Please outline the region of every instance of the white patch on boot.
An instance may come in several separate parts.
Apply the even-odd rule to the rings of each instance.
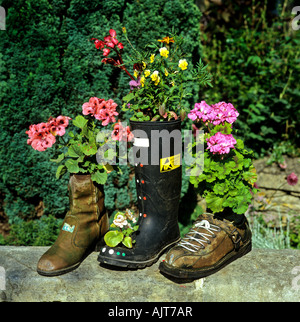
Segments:
[[[62,226],[62,230],[68,232],[73,233],[75,226],[76,225],[71,226],[67,223],[64,223],[63,228]]]

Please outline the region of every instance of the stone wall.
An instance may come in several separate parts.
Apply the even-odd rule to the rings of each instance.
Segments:
[[[285,157],[285,168],[280,167],[277,163],[267,164],[268,158],[266,157],[256,161],[254,163],[258,176],[257,183],[259,191],[254,200],[254,208],[258,211],[264,214],[265,220],[268,222],[275,222],[277,217],[281,216],[284,223],[287,219],[296,220],[295,217],[299,216],[300,212],[300,158],[293,158]],[[287,183],[287,176],[291,174],[293,171],[299,178],[298,183],[292,186]]]
[[[108,313],[108,308],[115,304],[119,305],[123,302],[181,302],[193,306],[194,316],[203,314],[203,306],[191,304],[197,302],[213,302],[224,301],[228,302],[245,301],[271,302],[286,301],[300,302],[300,250],[270,250],[254,249],[248,254],[230,264],[217,273],[202,279],[191,281],[186,281],[170,279],[160,273],[158,268],[159,262],[147,268],[138,270],[127,270],[100,266],[96,259],[98,255],[96,252],[87,257],[78,269],[67,274],[55,277],[44,277],[37,274],[36,267],[39,258],[48,247],[24,247],[2,246],[0,250],[0,302],[52,302],[56,301],[65,302],[105,302],[105,310],[101,310],[101,318],[105,318]]]

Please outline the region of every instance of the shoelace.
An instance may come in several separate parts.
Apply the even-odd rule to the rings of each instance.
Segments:
[[[214,231],[220,231],[220,229],[218,226],[211,224],[206,220],[203,220],[195,224],[193,228],[201,228],[205,229],[206,232],[200,232],[194,229],[190,229],[192,230],[179,242],[178,246],[180,246],[186,249],[191,252],[197,252],[202,245],[202,249],[203,248],[205,247],[205,243],[208,244],[210,243],[209,237],[213,237],[215,236]],[[191,243],[191,241],[196,241],[198,244]]]

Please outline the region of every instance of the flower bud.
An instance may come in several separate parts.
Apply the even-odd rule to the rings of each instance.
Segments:
[[[186,110],[183,108],[181,108],[180,111],[179,116],[180,114],[181,121],[183,121],[185,119],[186,115]]]
[[[166,107],[164,103],[163,104],[159,106],[159,114],[164,117],[164,116],[166,112]]]

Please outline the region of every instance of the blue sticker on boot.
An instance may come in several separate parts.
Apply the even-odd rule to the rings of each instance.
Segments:
[[[71,226],[67,223],[64,223],[63,227],[62,228],[63,231],[67,231],[68,232],[73,233],[75,226],[76,225]]]

